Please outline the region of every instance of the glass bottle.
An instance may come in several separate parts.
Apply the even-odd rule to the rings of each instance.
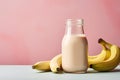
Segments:
[[[87,39],[84,32],[83,25],[83,19],[79,19],[75,21],[71,20],[73,19],[68,19],[66,25],[66,31],[62,41],[62,67],[65,72],[81,73],[86,73],[88,66],[88,62],[87,58],[88,52],[88,44]]]

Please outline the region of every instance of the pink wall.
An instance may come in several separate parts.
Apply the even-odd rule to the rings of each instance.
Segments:
[[[102,37],[104,39],[110,42],[115,44],[120,45],[120,0],[0,0],[0,64],[32,64],[40,60],[46,60],[50,59],[54,56],[61,52],[61,41],[64,34],[65,22],[66,18],[74,18],[72,19],[80,18],[84,18],[85,20],[85,26],[84,26],[86,34],[88,39],[89,45],[89,51],[90,55],[97,54],[100,52],[101,48],[97,42],[98,38]]]

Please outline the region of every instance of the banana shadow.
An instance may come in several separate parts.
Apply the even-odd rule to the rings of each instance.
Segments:
[[[111,71],[106,71],[100,72],[93,70],[87,71],[88,74],[101,73],[110,73],[119,72],[120,74],[120,69],[115,69]]]
[[[37,71],[37,73],[47,73],[52,71]]]
[[[51,71],[39,71],[36,73],[48,73],[59,74],[63,74],[65,72],[61,71],[58,71],[60,72],[55,73]]]

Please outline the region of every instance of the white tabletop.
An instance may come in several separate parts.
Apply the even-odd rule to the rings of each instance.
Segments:
[[[110,72],[97,72],[91,69],[88,69],[88,72],[85,74],[81,74],[65,73],[61,73],[57,74],[50,72],[39,72],[35,70],[32,69],[31,65],[0,65],[0,80],[120,80],[120,66],[117,67],[114,71]]]

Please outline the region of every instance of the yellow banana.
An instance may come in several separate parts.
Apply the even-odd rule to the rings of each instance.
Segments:
[[[40,61],[38,62],[34,64],[33,64],[32,68],[37,70],[44,71],[49,71],[50,69],[50,64],[49,66],[50,62],[51,61]]]
[[[99,44],[103,45],[109,50],[106,56],[105,60],[106,60],[111,56],[110,47],[113,45],[109,43],[110,44],[106,45],[106,41],[104,41],[101,37],[98,41]]]
[[[114,69],[116,66],[117,68],[118,63],[119,65],[120,59],[120,50],[118,46],[114,45],[113,44],[110,48],[111,52],[111,56],[106,60],[102,62],[96,64],[92,64],[91,67],[96,70],[99,71],[110,71]]]
[[[110,54],[110,50],[105,47],[105,45],[101,44],[102,48],[102,50],[100,54],[96,56],[95,56],[92,58],[91,59],[88,55],[88,66],[90,67],[91,64],[96,64],[101,62],[105,60],[107,55]]]
[[[62,54],[60,54],[56,56],[50,61],[50,67],[52,72],[56,73],[60,71],[62,68]]]

